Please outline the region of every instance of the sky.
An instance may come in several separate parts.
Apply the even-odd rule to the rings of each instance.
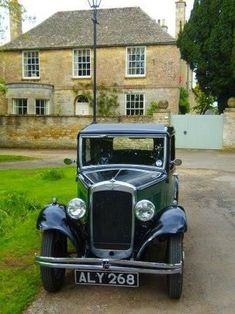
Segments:
[[[168,32],[173,36],[175,36],[175,0],[101,0],[100,8],[110,8],[121,7],[138,6],[142,8],[149,16],[157,21],[159,19],[165,19],[166,23],[168,27]],[[40,23],[52,15],[56,12],[60,11],[73,10],[83,10],[90,9],[89,4],[87,0],[18,0],[25,8],[29,16],[36,16],[36,22],[32,23],[24,22],[23,27],[23,31],[26,31]],[[188,20],[193,4],[193,0],[186,0],[187,7],[186,8],[186,17]]]

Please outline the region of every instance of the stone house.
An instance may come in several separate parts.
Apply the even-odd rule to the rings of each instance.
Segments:
[[[58,115],[65,116],[88,115],[92,114],[92,109],[84,95],[84,89],[91,90],[93,74],[93,25],[91,19],[91,10],[85,11],[72,11],[58,12],[30,31],[17,37],[1,47],[0,56],[0,76],[6,80],[8,90],[5,97],[0,98],[0,115]],[[170,112],[178,113],[179,88],[181,83],[180,62],[180,54],[175,41],[158,22],[152,19],[138,7],[125,8],[105,9],[98,10],[97,40],[97,86],[102,84],[109,89],[116,87],[119,105],[116,112],[120,115],[145,115],[152,101],[168,100]]]

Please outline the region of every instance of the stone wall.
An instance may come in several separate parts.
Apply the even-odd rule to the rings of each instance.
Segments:
[[[15,116],[0,116],[0,147],[8,147],[12,148],[16,147],[25,148],[74,148],[76,144],[77,133],[83,128],[92,122],[92,116],[63,116],[65,117],[57,116]],[[170,113],[161,109],[158,113],[154,114],[154,116],[121,116],[105,118],[100,117],[96,118],[98,122],[113,123],[117,123],[121,122],[126,123],[148,123],[152,122],[169,124],[170,117]]]
[[[235,108],[230,108],[232,109],[226,109],[224,112],[224,123],[223,140],[223,144],[224,148],[235,148]]]
[[[75,148],[77,133],[83,128],[92,122],[92,116],[36,116],[22,116],[6,115],[4,116],[0,116],[0,147],[43,148]],[[104,118],[105,117],[97,117],[97,122],[110,123],[161,123],[167,125],[171,124],[171,115],[169,110],[160,110],[152,116],[120,116]],[[227,109],[224,113],[224,120],[223,143],[224,148],[235,148],[235,109]]]
[[[7,100],[4,95],[5,94],[1,94],[0,92],[0,114],[2,113],[6,113],[7,111]]]

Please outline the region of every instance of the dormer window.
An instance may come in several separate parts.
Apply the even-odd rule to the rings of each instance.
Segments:
[[[126,76],[131,77],[145,76],[146,72],[145,65],[146,56],[145,58],[146,51],[145,47],[127,47],[126,54]]]
[[[37,51],[24,51],[22,55],[23,63],[23,78],[26,79],[36,79],[40,78],[40,74],[39,57],[39,52]]]

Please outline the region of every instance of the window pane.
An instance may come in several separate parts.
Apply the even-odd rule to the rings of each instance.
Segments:
[[[23,77],[27,77],[25,78],[32,77],[39,77],[39,52],[37,51],[31,52],[33,51],[26,51],[24,52],[23,53]]]
[[[136,76],[145,74],[145,48],[143,47],[136,47],[132,48],[127,48],[127,74],[130,75]]]
[[[81,49],[77,50],[74,50],[74,76],[90,76],[90,50],[88,49]]]
[[[44,115],[48,114],[48,100],[44,99],[36,99],[35,106],[36,115]]]
[[[13,113],[20,115],[23,115],[27,114],[27,99],[13,99]]]
[[[142,94],[126,94],[126,115],[143,115],[144,113],[144,95]]]

